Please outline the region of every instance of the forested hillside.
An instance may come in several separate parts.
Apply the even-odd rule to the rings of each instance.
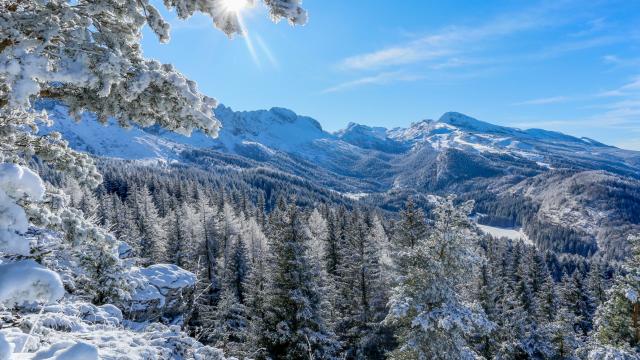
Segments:
[[[345,202],[267,182],[255,182],[235,176],[220,176],[179,165],[164,167],[139,165],[111,160],[100,166],[105,180],[95,192],[83,190],[71,181],[66,190],[75,206],[134,248],[126,257],[142,264],[170,262],[199,275],[195,301],[186,316],[185,326],[191,335],[234,356],[300,358],[310,351],[322,358],[344,354],[349,358],[385,359],[392,353],[459,354],[480,354],[488,358],[578,358],[586,355],[594,332],[598,307],[605,302],[614,277],[624,271],[615,263],[541,250],[518,241],[483,236],[468,218],[473,204],[455,205],[451,199],[433,199],[426,214],[410,200],[398,215],[350,202]],[[426,327],[416,330],[411,322],[422,315],[455,321],[455,328]],[[394,307],[416,306],[446,296],[434,304],[433,313],[402,314]],[[436,348],[413,349],[408,345],[414,337],[429,339],[440,335]],[[300,298],[291,304],[281,297],[284,288],[299,293]],[[413,305],[405,303],[418,289],[432,289]],[[452,257],[432,259],[431,247],[443,246],[441,255]],[[305,321],[301,324],[287,317],[305,311]],[[275,326],[287,324],[286,331]]]
[[[640,215],[640,155],[591,140],[538,129],[525,130],[494,125],[451,111],[436,120],[418,121],[405,128],[390,129],[353,124],[330,134],[315,120],[283,108],[240,112],[218,104],[173,66],[143,57],[141,39],[144,31],[167,43],[171,24],[160,14],[173,11],[177,21],[204,14],[226,37],[249,35],[238,12],[259,1],[206,0],[165,0],[161,11],[152,1],[95,0],[0,0],[0,360],[241,359],[271,360],[326,359],[580,359],[599,360],[640,359]],[[308,17],[299,0],[262,0],[269,20],[304,26]]]

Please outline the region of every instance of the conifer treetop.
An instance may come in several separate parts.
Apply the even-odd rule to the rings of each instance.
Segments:
[[[168,42],[170,26],[148,0],[81,0],[77,1],[57,0],[0,0],[0,110],[4,116],[29,113],[35,99],[41,97],[58,99],[68,105],[72,114],[76,115],[84,111],[96,113],[100,122],[114,116],[123,127],[133,123],[145,126],[157,124],[165,128],[189,135],[194,128],[215,136],[220,126],[212,111],[217,105],[216,100],[200,93],[195,82],[187,78],[171,65],[144,58],[140,44],[143,26],[148,25],[161,42]],[[230,36],[244,32],[236,13],[225,8],[225,0],[165,0],[164,4],[168,10],[175,10],[179,18],[185,19],[197,13],[202,13],[212,18],[214,26]],[[300,6],[301,0],[263,0],[273,20],[287,19],[291,24],[305,24],[307,14]]]

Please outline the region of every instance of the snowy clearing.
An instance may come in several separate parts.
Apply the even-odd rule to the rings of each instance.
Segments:
[[[514,240],[519,240],[529,245],[534,245],[533,243],[521,229],[516,229],[502,228],[485,225],[477,224],[481,231],[486,234],[490,235],[496,238],[508,238]]]

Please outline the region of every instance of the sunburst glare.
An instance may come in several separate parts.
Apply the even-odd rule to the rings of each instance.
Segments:
[[[228,12],[238,13],[246,9],[251,6],[251,2],[248,0],[223,0],[222,2],[224,10]]]

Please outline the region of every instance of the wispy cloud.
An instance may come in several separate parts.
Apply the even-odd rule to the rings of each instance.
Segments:
[[[483,42],[496,38],[511,36],[524,31],[540,28],[551,25],[559,21],[567,21],[550,14],[554,8],[551,4],[512,14],[505,14],[483,24],[475,26],[455,26],[446,28],[438,32],[424,36],[413,41],[362,54],[355,55],[344,59],[339,63],[339,67],[345,70],[369,70],[392,66],[409,64],[448,57],[465,52]]]
[[[517,106],[524,105],[542,105],[560,103],[566,102],[571,100],[572,98],[565,96],[556,96],[552,97],[549,97],[533,99],[519,102],[512,104]]]
[[[557,129],[561,130],[574,127],[609,130],[617,130],[624,129],[626,133],[640,132],[640,75],[630,78],[618,87],[599,93],[570,96],[559,96],[528,100],[517,103],[513,105],[532,105],[558,103],[568,101],[585,102],[589,104],[583,108],[590,110],[590,115],[584,117],[563,119],[531,120],[521,121],[513,125],[524,128],[535,127]],[[633,139],[634,144],[621,142],[614,145],[626,148],[639,148],[637,140]]]
[[[612,65],[617,68],[624,67],[636,67],[640,66],[640,58],[626,58],[622,57],[613,54],[609,54],[602,57],[604,63]]]
[[[632,78],[632,80],[620,86],[620,87],[604,91],[595,95],[598,97],[624,97],[633,96],[636,92],[640,92],[640,75],[639,75]]]
[[[342,61],[340,67],[343,69],[355,69],[359,70],[368,69],[373,69],[395,65],[400,65],[413,63],[430,59],[440,58],[445,55],[449,55],[453,51],[446,49],[428,49],[418,44],[405,46],[394,47],[370,53],[350,57]]]
[[[371,76],[363,77],[355,80],[344,82],[334,86],[325,89],[320,93],[330,93],[348,90],[354,88],[366,85],[374,85],[387,84],[399,82],[407,82],[419,80],[423,78],[423,76],[416,75],[399,72],[384,72]]]
[[[535,55],[535,58],[542,59],[560,56],[567,53],[579,51],[606,46],[626,41],[628,41],[628,37],[620,35],[607,35],[603,36],[597,36],[589,38],[564,42],[547,48]],[[534,56],[529,56],[534,59]]]

